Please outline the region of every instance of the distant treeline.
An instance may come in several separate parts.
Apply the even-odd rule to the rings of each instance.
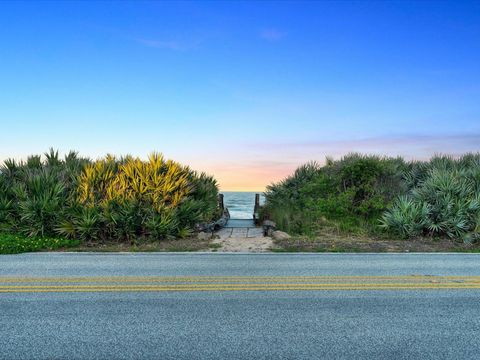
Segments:
[[[165,160],[161,154],[152,153],[146,162],[131,156],[119,158],[109,155],[102,159],[94,161],[81,157],[75,152],[70,152],[63,158],[59,157],[58,151],[51,150],[42,157],[38,155],[31,156],[25,161],[6,160],[0,170],[0,232],[21,234],[34,238],[57,237],[77,239],[84,241],[109,240],[133,242],[138,238],[159,239],[189,236],[196,223],[213,220],[218,214],[218,187],[214,179],[171,160]]]
[[[264,215],[275,221],[278,227],[295,234],[313,235],[323,227],[334,227],[341,231],[353,233],[375,234],[381,232],[406,238],[413,238],[421,236],[448,237],[471,243],[480,240],[480,154],[464,154],[459,159],[446,156],[436,156],[427,161],[416,161],[408,162],[401,158],[393,158],[355,154],[350,154],[337,161],[327,158],[325,166],[312,162],[299,167],[294,174],[282,181],[267,187]]]

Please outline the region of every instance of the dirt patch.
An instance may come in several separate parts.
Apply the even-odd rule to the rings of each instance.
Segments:
[[[235,237],[219,238],[212,240],[212,244],[210,246],[212,251],[225,252],[264,252],[269,251],[274,245],[273,240],[269,237],[265,237]]]
[[[301,237],[293,237],[290,239],[275,241],[276,248],[272,251],[299,252],[480,252],[480,244],[468,245],[448,239],[443,239],[421,238],[410,240],[405,240],[376,238],[360,236],[332,234],[322,234],[315,238]]]

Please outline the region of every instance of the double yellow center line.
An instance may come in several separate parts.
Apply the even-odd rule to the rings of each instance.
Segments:
[[[34,293],[57,292],[179,292],[222,291],[283,291],[370,290],[435,290],[480,289],[480,276],[419,276],[413,275],[411,276],[114,276],[92,277],[0,277],[0,293]]]

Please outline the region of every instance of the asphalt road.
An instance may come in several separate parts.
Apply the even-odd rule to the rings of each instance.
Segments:
[[[480,255],[457,254],[80,254],[41,253],[5,256],[0,256],[0,359],[325,359],[480,359]]]

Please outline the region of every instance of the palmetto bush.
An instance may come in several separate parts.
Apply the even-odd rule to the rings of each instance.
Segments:
[[[402,195],[395,202],[393,207],[384,214],[381,221],[383,226],[394,230],[404,237],[412,237],[421,235],[428,223],[428,217],[431,210],[427,203],[417,202],[408,196]]]
[[[19,217],[18,229],[27,236],[41,236],[52,235],[55,225],[61,216],[61,212],[66,204],[66,194],[65,187],[61,181],[56,170],[49,167],[33,171],[27,171],[23,182],[17,182],[12,189],[15,196],[16,209]]]
[[[480,222],[480,154],[467,154],[457,160],[446,156],[439,156],[432,158],[430,162],[414,163],[410,164],[410,168],[405,174],[405,182],[409,188],[406,195],[396,200],[390,209],[386,211],[381,220],[382,226],[397,233],[406,238],[422,235],[445,236],[452,238],[462,238],[467,242],[474,241],[479,238]]]
[[[43,162],[41,156],[31,156],[24,162],[6,161],[0,172],[0,231],[19,232],[29,236],[47,236],[60,235],[64,237],[81,239],[85,241],[110,239],[132,241],[139,237],[147,237],[157,239],[188,235],[197,222],[212,220],[218,213],[218,188],[215,180],[211,177],[170,160],[165,160],[162,155],[154,153],[145,161],[129,156],[118,159],[111,155],[96,161],[80,158],[72,151],[61,160],[57,151],[50,150],[44,157]]]
[[[6,231],[10,229],[13,225],[14,219],[14,201],[13,196],[10,196],[10,187],[11,185],[6,176],[0,175],[0,231]]]
[[[186,234],[199,222],[212,220],[217,214],[217,206],[218,189],[214,179],[204,174],[199,174],[189,168],[171,160],[165,160],[161,154],[152,153],[146,161],[129,156],[120,159],[110,156],[86,165],[79,177],[76,198],[81,207],[89,209],[97,215],[87,217],[85,210],[72,216],[72,222],[63,224],[59,231],[77,229],[79,221],[86,222],[91,225],[91,231],[76,234],[84,239],[100,237],[131,241],[140,236],[144,236],[157,239],[170,238]],[[100,228],[99,233],[95,230]],[[68,236],[67,232],[62,234]]]
[[[82,165],[87,160],[78,158],[76,154],[72,152],[67,155],[64,160],[59,158],[58,152],[52,150],[44,155],[46,160],[42,162],[40,156],[31,156],[24,162],[6,161],[0,171],[0,228],[4,231],[13,231],[22,233],[28,236],[55,236],[55,227],[61,219],[68,205],[72,200],[72,193],[76,187],[75,179]]]

